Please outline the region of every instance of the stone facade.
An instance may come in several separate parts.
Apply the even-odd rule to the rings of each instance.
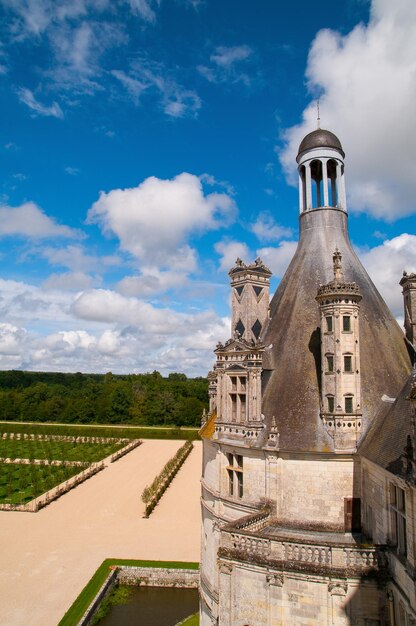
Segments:
[[[300,246],[269,307],[268,286],[271,273],[259,259],[247,266],[239,258],[230,272],[232,295],[231,338],[224,344],[217,344],[215,368],[209,373],[210,411],[201,430],[203,444],[201,574],[201,626],[299,626],[334,625],[379,626],[412,624],[415,617],[415,509],[416,445],[414,415],[416,387],[407,382],[411,367],[402,334],[351,248],[347,232],[343,150],[339,141],[330,131],[316,130],[301,142],[298,158],[300,186]],[[401,279],[408,312],[405,317],[408,345],[414,342],[414,274]],[[260,333],[252,331],[256,319],[261,327]]]

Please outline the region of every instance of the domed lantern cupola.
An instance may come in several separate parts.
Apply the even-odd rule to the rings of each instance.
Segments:
[[[346,211],[346,200],[344,174],[344,159],[345,155],[340,142],[336,135],[327,130],[318,128],[305,136],[299,147],[297,158],[299,177],[299,191],[300,213],[321,208],[336,208]]]

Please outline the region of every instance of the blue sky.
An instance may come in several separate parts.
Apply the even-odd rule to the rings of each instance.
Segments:
[[[346,175],[351,237],[366,267],[397,317],[401,317],[400,277],[403,269],[416,271],[416,172],[414,106],[416,98],[416,5],[410,0],[356,0],[288,3],[208,0],[0,0],[1,20],[0,69],[1,168],[0,211],[1,262],[0,279],[0,367],[40,370],[137,372],[144,371],[184,371],[190,375],[204,374],[209,369],[216,341],[229,335],[228,270],[238,255],[249,261],[259,254],[273,271],[275,288],[296,248],[298,216],[295,158],[300,139],[316,127],[316,98],[321,98],[321,124],[337,133],[347,154]]]

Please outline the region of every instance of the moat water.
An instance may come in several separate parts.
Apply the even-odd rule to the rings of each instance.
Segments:
[[[197,589],[162,588],[146,587],[137,587],[132,589],[128,603],[115,606],[104,619],[100,621],[99,626],[173,626],[190,615],[199,611],[199,597]]]

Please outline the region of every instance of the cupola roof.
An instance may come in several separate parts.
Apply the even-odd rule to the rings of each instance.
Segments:
[[[317,148],[330,148],[338,150],[345,158],[345,154],[340,141],[336,135],[330,131],[318,128],[305,136],[300,144],[298,152],[298,158],[305,152]]]

